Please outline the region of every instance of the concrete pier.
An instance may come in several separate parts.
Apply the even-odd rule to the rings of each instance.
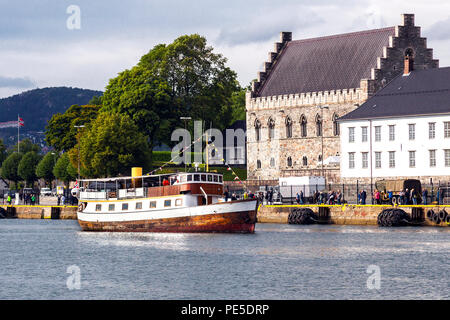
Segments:
[[[322,223],[345,225],[377,225],[377,219],[379,214],[382,210],[396,208],[404,210],[407,214],[411,215],[414,208],[422,208],[424,217],[423,222],[419,225],[428,226],[436,226],[447,227],[449,223],[443,222],[436,224],[427,217],[427,213],[430,209],[436,212],[443,210],[450,214],[450,206],[438,206],[434,205],[422,206],[397,206],[395,207],[387,205],[261,205],[258,210],[257,219],[258,223],[275,223],[288,224],[288,218],[293,209],[298,208],[308,208],[319,214],[319,208],[329,208],[329,215],[327,220]]]
[[[8,206],[2,205],[0,208],[4,209],[3,214],[6,215],[6,218],[31,219],[60,219],[77,220],[77,206],[40,206],[20,205],[16,205]]]

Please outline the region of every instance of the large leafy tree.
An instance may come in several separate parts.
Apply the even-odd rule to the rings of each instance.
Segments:
[[[236,73],[226,66],[226,59],[220,54],[214,53],[212,47],[208,46],[205,38],[195,34],[182,36],[169,45],[160,44],[156,46],[147,54],[143,56],[137,66],[130,70],[126,70],[110,81],[102,98],[103,110],[108,111],[117,111],[127,113],[138,126],[140,130],[149,137],[151,147],[157,142],[162,142],[170,144],[171,131],[178,126],[184,126],[180,120],[180,116],[189,116],[195,120],[203,120],[209,125],[211,121],[215,127],[222,129],[231,123],[233,116],[233,94],[241,90],[236,78]]]
[[[23,156],[19,163],[17,171],[18,175],[26,182],[26,185],[31,185],[31,187],[36,180],[37,180],[36,171],[36,167],[38,164],[41,158],[35,151],[29,151]]]
[[[88,127],[79,140],[79,147],[80,161],[83,171],[83,176],[96,177],[103,177],[116,176],[122,174],[129,175],[131,167],[136,166],[147,167],[150,159],[149,152],[149,148],[146,137],[126,114],[102,112]],[[78,162],[78,148],[74,148],[69,152],[71,161],[74,164]]]
[[[53,169],[55,165],[57,157],[56,153],[52,152],[48,152],[42,159],[38,164],[36,168],[36,176],[45,180],[47,185],[51,187],[51,183],[54,178]]]
[[[135,67],[121,73],[115,78],[111,80],[102,99],[103,103],[102,111],[123,113],[128,115],[138,127],[139,130],[149,138],[149,146],[151,149],[155,141],[161,141],[168,133],[162,129],[167,127],[166,121],[172,117],[172,109],[169,103],[168,87],[166,82],[155,76],[153,72],[141,67]]]
[[[63,152],[68,151],[77,144],[77,135],[78,129],[74,126],[86,125],[96,118],[99,110],[101,106],[95,105],[85,105],[81,106],[77,105],[72,105],[64,114],[58,113],[53,115],[46,128],[46,142],[58,152]]]
[[[24,154],[15,152],[11,154],[3,161],[1,172],[2,177],[7,180],[12,181],[17,185],[17,183],[20,179],[20,177],[18,173],[18,166]]]
[[[0,167],[1,165],[8,155],[7,150],[7,148],[3,141],[3,139],[0,139]]]
[[[64,181],[65,185],[68,186],[70,181],[74,180],[75,179],[77,175],[77,171],[72,165],[69,158],[69,154],[68,153],[64,153],[57,161],[53,169],[53,175],[58,179],[62,181]]]

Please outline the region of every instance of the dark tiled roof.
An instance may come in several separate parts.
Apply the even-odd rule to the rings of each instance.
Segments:
[[[361,79],[370,78],[371,74],[371,68],[376,68],[377,57],[382,57],[383,47],[389,45],[389,36],[395,36],[395,27],[360,32],[288,42],[280,57],[268,77],[259,93],[259,96],[269,96],[352,88],[359,88]]]
[[[408,76],[399,75],[358,108],[344,116],[339,120],[352,120],[406,116],[440,114],[450,114],[450,67],[442,68],[412,71]]]

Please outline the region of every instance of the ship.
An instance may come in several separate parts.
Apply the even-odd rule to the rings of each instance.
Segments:
[[[258,200],[254,199],[229,200],[223,198],[224,184],[222,174],[207,172],[190,172],[153,175],[142,175],[136,174],[141,168],[133,168],[131,177],[122,177],[79,180],[76,195],[79,200],[79,206],[77,212],[78,221],[83,231],[112,232],[161,232],[184,233],[254,233]]]

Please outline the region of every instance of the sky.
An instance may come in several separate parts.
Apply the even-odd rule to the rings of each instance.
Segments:
[[[159,43],[170,43],[180,35],[196,33],[206,37],[209,45],[228,59],[228,66],[235,71],[242,86],[247,86],[261,68],[282,31],[293,31],[293,40],[400,25],[402,13],[415,13],[416,25],[421,26],[422,35],[428,39],[428,47],[434,49],[434,58],[439,59],[441,67],[450,66],[450,1],[446,0],[375,0],[287,0],[283,1],[263,0],[192,0],[188,1],[174,0],[68,0],[0,0],[0,98],[36,88],[60,86],[76,87],[103,91],[109,80],[122,71],[135,66],[141,57]]]

